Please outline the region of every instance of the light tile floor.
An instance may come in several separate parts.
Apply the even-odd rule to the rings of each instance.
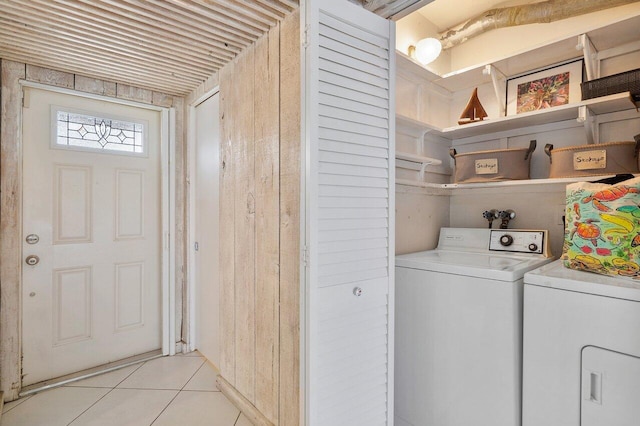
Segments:
[[[52,389],[5,404],[0,426],[150,426],[200,426],[251,426],[250,422],[215,387],[216,370],[198,352],[188,354],[159,358]]]

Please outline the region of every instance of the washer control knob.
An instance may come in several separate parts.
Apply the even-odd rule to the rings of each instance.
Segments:
[[[534,252],[538,250],[538,245],[534,243],[532,243],[528,245],[528,249],[531,251],[535,251]]]
[[[512,236],[508,234],[505,234],[501,236],[499,241],[502,246],[510,246],[513,242],[513,238]]]

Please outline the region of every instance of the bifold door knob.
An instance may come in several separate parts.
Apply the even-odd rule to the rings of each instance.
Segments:
[[[29,255],[25,260],[28,265],[33,266],[37,265],[39,262],[39,257],[35,255]]]
[[[353,294],[358,297],[362,295],[363,291],[363,289],[359,287],[357,287],[353,289]]]

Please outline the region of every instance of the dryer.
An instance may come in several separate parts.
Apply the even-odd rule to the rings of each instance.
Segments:
[[[535,231],[441,228],[438,249],[396,256],[395,399],[395,426],[514,426],[520,424],[523,273],[552,261],[548,256],[546,231]]]
[[[523,426],[637,426],[640,421],[640,283],[630,279],[605,276],[565,268],[560,260],[525,274],[524,303],[523,388]]]

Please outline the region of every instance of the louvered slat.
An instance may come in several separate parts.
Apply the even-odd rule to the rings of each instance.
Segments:
[[[309,109],[311,174],[307,188],[312,197],[309,204],[311,297],[310,316],[309,411],[310,426],[368,426],[390,424],[392,414],[389,374],[393,352],[389,344],[392,327],[390,316],[392,311],[393,187],[392,162],[394,125],[393,84],[393,24],[343,0],[310,1],[310,45],[306,52],[314,81],[307,80],[312,105]],[[363,290],[360,296],[354,295],[355,288]]]
[[[361,247],[361,242],[356,240],[357,241],[336,241],[325,243],[320,243],[318,246],[319,255],[327,253],[339,253],[346,252],[354,250],[359,250]],[[367,240],[367,246],[371,248],[388,247],[388,242],[386,238],[372,238]]]
[[[321,105],[324,105],[336,107],[346,110],[355,111],[377,117],[386,118],[388,115],[388,111],[382,108],[377,107],[365,104],[340,97],[322,93],[319,96],[319,101]]]
[[[388,207],[388,200],[384,198],[363,198],[329,197],[322,197],[321,201],[325,207],[331,207],[340,208],[361,207],[384,208]]]

